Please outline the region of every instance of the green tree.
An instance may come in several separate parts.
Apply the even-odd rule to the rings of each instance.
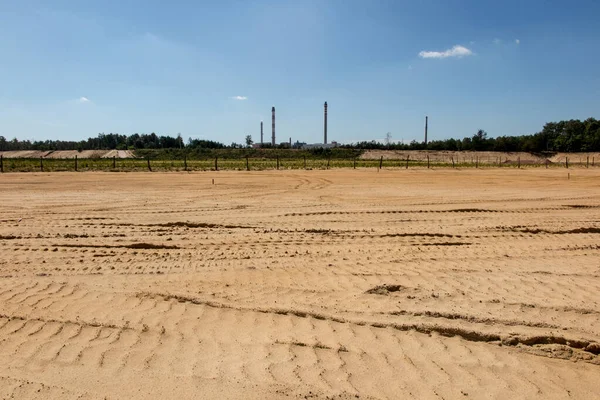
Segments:
[[[488,138],[487,140],[487,132],[481,129],[479,129],[476,134],[472,137],[472,148],[473,150],[478,151],[486,150]]]

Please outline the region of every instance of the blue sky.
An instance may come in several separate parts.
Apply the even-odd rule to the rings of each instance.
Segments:
[[[389,0],[157,1],[45,1],[0,1],[0,135],[10,138],[80,140],[101,132],[156,133],[241,143],[247,133],[258,141],[260,120],[265,120],[265,139],[270,138],[270,108],[277,106],[277,142],[290,138],[311,143],[322,141],[323,101],[329,102],[329,139],[344,142],[382,139],[390,131],[394,140],[422,140],[424,116],[430,115],[430,138],[464,137],[484,128],[491,136],[536,133],[545,122],[575,118],[600,117],[600,24],[600,1],[537,1],[433,0],[411,1]]]

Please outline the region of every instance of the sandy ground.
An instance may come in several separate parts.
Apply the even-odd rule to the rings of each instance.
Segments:
[[[80,159],[93,158],[111,158],[115,157],[119,159],[126,158],[134,158],[133,152],[129,150],[85,150],[81,151],[73,150],[47,151],[42,151],[32,150],[30,151],[0,151],[0,155],[7,159],[18,158],[36,158],[61,159],[74,159],[76,156]]]
[[[73,173],[0,175],[0,398],[78,399],[217,398],[323,398],[506,399],[599,398],[600,366],[600,171],[593,169],[564,170],[360,170],[173,173]]]
[[[545,156],[524,152],[503,152],[481,151],[437,151],[429,150],[419,151],[411,150],[407,151],[395,150],[367,150],[360,157],[361,159],[376,160],[382,158],[385,160],[406,160],[407,158],[414,161],[427,161],[428,156],[431,162],[447,163],[451,164],[453,159],[456,163],[468,164],[495,165],[515,164],[530,165],[545,165],[547,161],[550,164],[559,164],[564,166],[566,160],[572,165],[579,165],[596,166],[600,164],[600,153],[596,152],[565,153],[559,152],[547,158]]]

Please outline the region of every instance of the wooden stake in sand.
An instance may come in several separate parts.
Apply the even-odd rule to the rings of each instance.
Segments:
[[[276,159],[276,169],[279,170],[280,163],[279,158],[279,156],[277,156]]]
[[[331,156],[329,156],[327,162],[327,169],[331,168],[330,167],[330,164]]]
[[[246,155],[246,166],[248,172],[250,170],[249,165],[249,156]]]
[[[454,156],[451,157],[452,167],[455,168],[455,163],[453,157]]]
[[[3,155],[0,155],[0,172],[2,173],[4,172],[3,159]]]
[[[186,171],[188,170],[187,163],[187,157],[188,156],[184,155],[184,170]]]
[[[589,156],[587,156],[586,163],[586,168],[589,168]]]
[[[477,169],[478,167],[478,157],[476,157],[475,166]]]
[[[408,169],[410,155],[407,155],[406,164],[406,169]]]
[[[215,171],[218,171],[218,157],[215,157]]]
[[[75,171],[78,171],[78,158],[76,154],[75,157]]]
[[[43,157],[40,157],[40,169],[42,173],[44,171],[43,162]]]
[[[353,169],[356,169],[356,158],[354,158],[353,163]]]
[[[379,165],[379,169],[383,168],[382,167],[383,160],[383,156],[381,156]]]
[[[306,169],[307,168],[306,163],[306,156],[303,156],[304,164],[304,169]]]
[[[565,164],[567,170],[569,168],[568,161],[568,157],[565,158]]]
[[[518,168],[520,169],[521,168],[520,155],[518,158]]]
[[[430,166],[430,158],[428,154],[427,156],[427,167],[429,170]]]
[[[116,156],[113,156],[113,169],[116,169]]]
[[[150,158],[148,156],[147,161],[147,166],[149,171],[152,171],[150,162]]]

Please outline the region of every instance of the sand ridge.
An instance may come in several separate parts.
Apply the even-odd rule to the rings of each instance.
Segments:
[[[32,398],[362,398],[595,398],[600,370],[600,269],[598,259],[600,227],[599,172],[593,169],[563,170],[420,170],[361,170],[174,173],[113,173],[9,174],[0,176],[0,389],[1,397]]]

